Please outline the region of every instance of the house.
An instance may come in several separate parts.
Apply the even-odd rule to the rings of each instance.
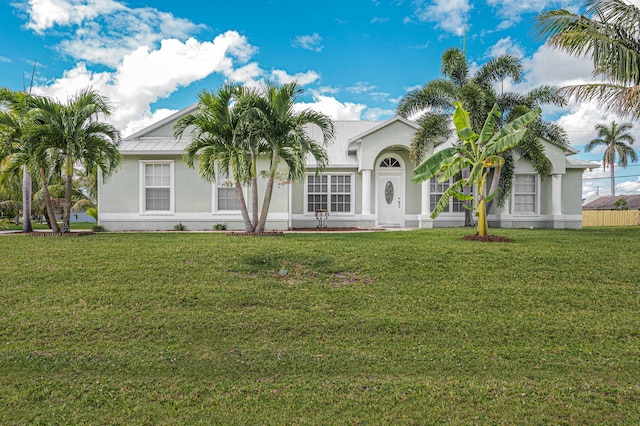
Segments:
[[[640,195],[622,195],[620,196],[601,196],[583,205],[583,210],[618,210],[622,208],[630,210],[640,210]],[[616,205],[616,201],[620,204],[619,200],[623,198],[622,205]]]
[[[335,141],[328,147],[329,165],[318,176],[313,162],[309,163],[306,181],[292,183],[282,180],[275,185],[267,223],[267,230],[317,227],[316,210],[328,210],[329,216],[326,222],[328,227],[387,228],[425,228],[459,226],[464,225],[464,209],[457,199],[451,202],[447,211],[434,220],[430,218],[431,211],[447,187],[447,183],[428,182],[413,185],[413,167],[409,160],[410,141],[419,125],[400,116],[384,121],[335,121]],[[214,183],[206,183],[199,175],[197,170],[188,168],[181,154],[189,142],[186,136],[180,141],[173,137],[173,126],[178,118],[195,110],[193,105],[124,139],[120,148],[123,158],[121,169],[99,188],[99,223],[108,230],[170,230],[180,223],[190,230],[211,230],[216,225],[225,225],[227,229],[244,229],[234,189],[222,174]],[[552,174],[542,179],[524,159],[516,159],[515,180],[511,199],[501,208],[493,206],[488,216],[490,226],[510,228],[520,227],[581,228],[582,172],[595,164],[571,158],[577,151],[542,141],[552,165]],[[321,142],[319,129],[309,127],[309,136]],[[267,181],[259,179],[261,194]],[[267,170],[266,161],[258,166],[258,170]]]

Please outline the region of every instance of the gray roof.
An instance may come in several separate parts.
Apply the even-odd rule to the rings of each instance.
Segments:
[[[358,162],[355,155],[348,155],[348,147],[349,143],[353,138],[366,132],[382,123],[382,121],[334,121],[334,138],[326,147],[326,149],[331,167],[358,167]],[[309,136],[316,142],[321,144],[323,140],[321,130],[316,126],[307,126],[306,130]],[[315,166],[315,161],[311,158],[307,158],[307,165],[311,166]]]
[[[358,167],[357,158],[353,155],[348,155],[348,145],[352,138],[363,134],[385,122],[383,121],[334,121],[335,131],[333,140],[325,147],[332,167]],[[124,139],[120,146],[120,152],[124,155],[149,154],[167,154],[172,155],[181,154],[191,140],[186,134],[181,140],[177,140],[171,136],[158,136],[144,137],[150,130],[148,128]],[[320,144],[323,140],[322,134],[318,126],[307,126],[306,130],[311,138]],[[162,121],[162,125],[166,124],[170,119],[177,120],[176,114]],[[309,159],[307,165],[314,166],[315,162]],[[155,129],[161,125],[153,125]]]
[[[599,167],[599,164],[594,162],[577,159],[572,158],[567,156],[566,161],[566,167],[569,168],[575,168],[590,169]]]
[[[583,210],[612,210],[615,208],[614,203],[621,198],[625,196],[627,203],[626,207],[630,210],[636,210],[640,209],[640,195],[623,195],[619,196],[602,196],[584,205],[583,206]]]

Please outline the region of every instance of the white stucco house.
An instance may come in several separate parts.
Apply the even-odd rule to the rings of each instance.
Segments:
[[[275,185],[266,229],[278,230],[317,227],[316,210],[329,210],[326,226],[367,228],[384,227],[432,228],[464,225],[464,210],[456,200],[450,203],[449,210],[434,220],[430,218],[431,211],[448,185],[433,181],[417,184],[412,183],[413,167],[409,160],[409,146],[418,124],[400,117],[395,117],[386,121],[335,121],[335,140],[327,149],[330,161],[321,174],[316,175],[314,162],[307,165],[309,171],[304,182],[281,182]],[[179,117],[194,111],[197,105],[193,105],[124,139],[120,148],[123,157],[122,166],[106,183],[99,186],[99,223],[108,230],[171,230],[179,222],[189,230],[212,230],[216,224],[224,224],[227,229],[244,229],[234,190],[222,175],[214,184],[203,181],[196,169],[187,168],[181,153],[190,141],[187,134],[180,140],[173,138],[173,126]],[[516,161],[516,173],[511,198],[502,209],[493,207],[489,214],[490,227],[511,227],[581,228],[581,208],[582,172],[595,164],[571,158],[577,151],[542,141],[552,165],[552,174],[543,178],[536,174],[528,163],[521,159]],[[309,135],[320,142],[322,137],[318,129],[310,128]],[[265,180],[260,180],[259,185],[264,190]],[[266,161],[261,169],[267,170]]]

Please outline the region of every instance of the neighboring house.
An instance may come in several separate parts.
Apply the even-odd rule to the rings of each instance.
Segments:
[[[629,210],[640,210],[640,195],[621,195],[619,196],[601,196],[583,205],[583,210],[616,210],[622,208]],[[616,203],[623,197],[626,201],[623,206],[617,206]]]
[[[284,229],[317,227],[316,210],[329,210],[327,226],[368,228],[385,227],[431,228],[464,225],[464,209],[456,199],[450,203],[449,210],[434,220],[430,218],[431,211],[448,186],[434,181],[417,184],[412,183],[413,167],[409,160],[410,142],[419,125],[400,116],[384,121],[335,121],[335,140],[327,147],[330,163],[318,176],[313,162],[308,164],[308,173],[304,182],[294,183],[282,181],[275,185],[266,229]],[[201,179],[197,170],[188,168],[183,160],[182,152],[189,142],[188,134],[180,141],[173,137],[173,125],[180,116],[195,111],[193,105],[124,139],[120,148],[123,158],[121,169],[99,188],[99,223],[108,230],[170,230],[180,222],[189,230],[210,230],[217,224],[225,224],[228,229],[244,229],[234,189],[222,174],[213,185]],[[569,158],[578,151],[543,141],[547,154],[552,164],[552,174],[543,179],[522,159],[516,160],[515,179],[512,196],[502,209],[493,207],[489,214],[489,226],[510,228],[515,227],[580,228],[582,175],[584,169],[595,167],[594,163]],[[320,142],[322,136],[317,128],[309,127],[309,135]],[[259,179],[261,201],[266,179]],[[259,165],[259,170],[268,170],[266,161]],[[439,146],[436,150],[448,145],[450,141]]]

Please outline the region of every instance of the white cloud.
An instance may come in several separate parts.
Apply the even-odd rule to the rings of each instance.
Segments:
[[[30,16],[30,21],[26,27],[40,33],[55,26],[78,25],[84,21],[93,19],[101,15],[107,15],[127,9],[125,5],[111,0],[29,0],[27,10]]]
[[[27,27],[40,34],[55,27],[56,33],[66,38],[57,47],[64,53],[78,60],[115,67],[125,54],[142,46],[153,47],[162,40],[169,38],[186,39],[203,27],[187,20],[175,17],[171,14],[151,8],[129,8],[123,3],[112,0],[30,0],[27,9],[30,19]]]
[[[271,73],[273,79],[277,82],[281,84],[287,84],[295,81],[302,86],[310,84],[320,79],[320,75],[314,71],[310,71],[303,73],[298,73],[294,75],[289,75],[286,71],[280,70],[273,70]]]
[[[487,4],[497,9],[497,15],[505,20],[499,25],[499,29],[504,29],[509,28],[522,21],[522,16],[526,14],[538,13],[546,9],[557,9],[562,8],[577,12],[582,2],[575,0],[532,0],[524,1],[502,0],[487,0]]]
[[[422,22],[435,22],[437,27],[445,31],[459,36],[463,34],[466,23],[467,24],[471,7],[469,0],[435,0],[427,2],[424,0],[419,0],[414,3],[416,7],[414,14],[417,19]],[[408,23],[407,18],[404,23]]]
[[[390,21],[390,18],[386,17],[387,18],[379,17],[374,17],[370,22],[370,23],[375,24],[381,24],[386,23]]]
[[[486,56],[492,58],[508,54],[521,58],[524,56],[524,51],[522,47],[518,44],[513,41],[509,35],[508,37],[500,39],[496,44],[489,49]]]
[[[394,110],[379,108],[367,108],[362,116],[366,120],[383,120],[388,119],[396,115]]]
[[[357,104],[349,102],[342,103],[333,97],[318,95],[314,96],[314,102],[308,103],[299,103],[295,104],[297,110],[311,109],[316,111],[321,112],[335,120],[360,120],[363,110],[368,107],[363,104]]]
[[[297,48],[301,48],[307,50],[318,52],[322,51],[324,47],[322,44],[322,37],[318,33],[314,33],[310,35],[300,35],[296,36],[292,42],[292,46]]]
[[[371,85],[366,82],[360,81],[356,83],[354,84],[356,85],[346,88],[346,89],[349,93],[356,94],[360,94],[370,92],[370,91],[375,89],[376,86]]]
[[[633,181],[628,181],[616,184],[616,194],[640,194],[640,176],[637,180]]]
[[[258,77],[262,72],[255,63],[239,67],[248,56],[254,50],[245,37],[232,30],[219,35],[211,42],[200,42],[192,38],[184,42],[173,39],[163,40],[159,49],[153,50],[143,47],[136,49],[122,59],[114,72],[105,72],[95,73],[88,69],[85,63],[80,63],[47,86],[35,87],[35,92],[63,100],[85,88],[91,87],[110,99],[114,112],[110,120],[119,129],[129,129],[129,123],[151,115],[150,105],[159,99],[167,97],[180,87],[184,87],[213,73],[218,73],[228,78],[243,82]]]
[[[11,59],[3,56],[0,56],[0,62],[9,63],[13,62],[12,61]]]

